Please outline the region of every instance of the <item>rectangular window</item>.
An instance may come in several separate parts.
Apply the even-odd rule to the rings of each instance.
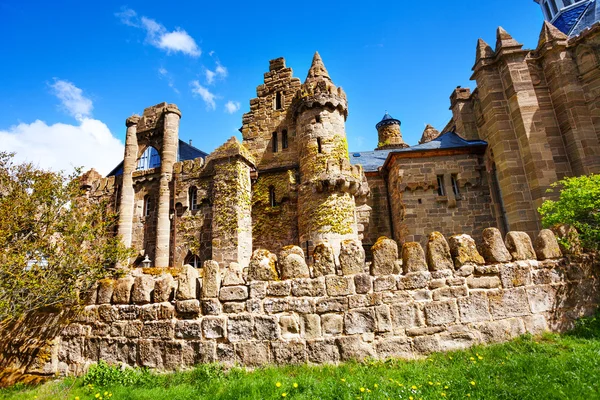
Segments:
[[[452,175],[451,177],[451,181],[453,192],[456,197],[458,197],[460,194],[459,188],[457,180],[457,175]]]
[[[552,9],[553,15],[556,15],[558,13],[558,9],[555,0],[548,0]]]
[[[278,152],[278,143],[277,132],[273,132],[272,137],[272,150],[274,153]]]
[[[544,5],[544,10],[546,14],[546,18],[549,20],[551,20],[553,17],[552,13],[547,2],[545,2]]]
[[[444,196],[446,195],[445,190],[444,179],[444,175],[439,175],[437,176],[438,190],[438,195],[440,196]]]
[[[283,130],[282,133],[282,149],[287,149],[288,147],[288,135],[287,130]]]

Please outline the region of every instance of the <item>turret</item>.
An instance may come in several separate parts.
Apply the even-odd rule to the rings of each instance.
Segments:
[[[354,194],[360,189],[362,173],[359,167],[350,165],[345,130],[345,121],[348,113],[346,95],[343,90],[334,85],[318,53],[315,53],[306,81],[302,85],[293,102],[293,109],[297,135],[300,170],[300,182],[298,202],[299,214],[299,227],[300,245],[311,250],[319,241],[328,240],[332,245],[338,254],[341,241],[347,239],[357,239]]]
[[[381,121],[376,126],[378,134],[378,147],[374,150],[380,150],[400,148],[405,148],[409,147],[403,140],[400,127],[402,123],[386,112]]]

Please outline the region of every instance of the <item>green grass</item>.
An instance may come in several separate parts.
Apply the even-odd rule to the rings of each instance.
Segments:
[[[581,322],[575,331],[564,335],[548,334],[538,337],[524,336],[510,343],[474,348],[465,351],[435,354],[426,359],[415,361],[390,360],[383,362],[346,363],[339,366],[295,366],[262,368],[252,371],[236,368],[225,371],[216,365],[204,365],[189,371],[169,374],[157,374],[141,369],[123,371],[103,365],[93,368],[84,377],[50,381],[42,385],[31,387],[17,385],[0,391],[0,399],[76,399],[95,399],[98,392],[103,400],[132,399],[172,400],[187,399],[282,399],[285,392],[285,399],[379,399],[459,399],[600,399],[600,315]]]

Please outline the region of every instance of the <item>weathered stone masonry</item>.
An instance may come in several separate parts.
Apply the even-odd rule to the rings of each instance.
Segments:
[[[440,234],[432,232],[425,252],[418,243],[406,243],[399,252],[395,241],[382,237],[373,248],[374,261],[366,264],[360,243],[349,241],[343,243],[338,266],[325,256],[311,268],[305,265],[301,248],[289,246],[278,257],[264,250],[254,252],[247,271],[234,262],[228,266],[207,260],[200,277],[197,269],[185,265],[176,277],[168,274],[153,276],[140,274],[113,280],[103,280],[87,299],[88,304],[51,342],[54,346],[43,353],[46,360],[30,363],[29,374],[79,374],[97,360],[171,370],[202,363],[215,362],[256,366],[272,363],[333,363],[352,359],[397,357],[412,358],[435,351],[465,348],[478,343],[501,342],[527,332],[538,333],[548,329],[560,331],[571,326],[574,319],[592,312],[600,301],[599,261],[590,255],[562,255],[554,234],[547,230],[540,232],[533,246],[527,234],[511,231],[503,242],[498,229],[485,229],[481,256],[469,235],[452,236],[448,241]],[[19,351],[16,343],[3,353],[4,363]]]

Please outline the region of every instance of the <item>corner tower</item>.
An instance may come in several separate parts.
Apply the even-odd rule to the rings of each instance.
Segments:
[[[403,140],[401,130],[401,122],[386,112],[381,121],[376,126],[378,134],[378,147],[374,150],[381,150],[401,148],[405,148],[409,147]]]
[[[334,85],[318,53],[315,53],[306,81],[302,85],[294,100],[293,109],[297,135],[300,176],[298,203],[299,239],[302,247],[308,248],[310,253],[317,243],[326,239],[332,244],[338,255],[341,241],[347,239],[357,239],[354,195],[360,188],[362,172],[359,166],[350,166],[345,129],[345,121],[348,114],[346,93]]]

